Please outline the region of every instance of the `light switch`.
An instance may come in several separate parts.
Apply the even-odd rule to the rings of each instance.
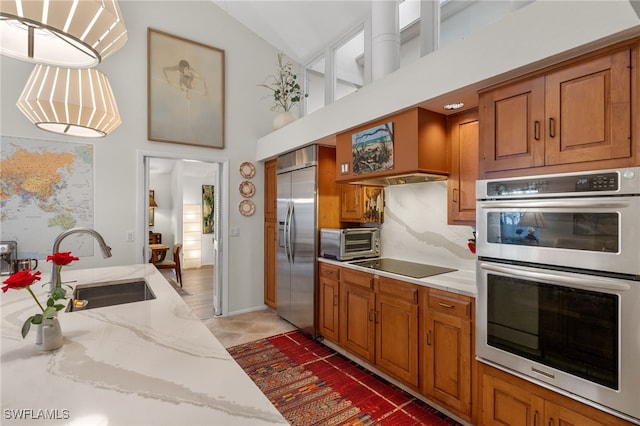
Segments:
[[[240,233],[239,227],[231,227],[230,232],[230,236],[233,237],[237,237],[241,234]]]

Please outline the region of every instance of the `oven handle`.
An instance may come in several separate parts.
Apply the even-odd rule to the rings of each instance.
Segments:
[[[551,273],[541,272],[536,271],[524,270],[512,265],[505,267],[490,263],[481,262],[479,266],[482,269],[518,277],[540,280],[547,282],[590,290],[602,290],[616,292],[631,290],[631,286],[620,280],[596,276],[588,276],[588,278],[582,278],[570,276],[559,275]]]
[[[528,208],[622,208],[629,207],[631,204],[627,202],[600,202],[591,200],[589,201],[573,201],[569,202],[557,201],[537,201],[522,200],[518,201],[511,201],[497,202],[493,201],[487,202],[481,202],[477,205],[481,208],[513,208],[517,209]]]

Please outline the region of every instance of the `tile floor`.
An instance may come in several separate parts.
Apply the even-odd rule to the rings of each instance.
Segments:
[[[204,320],[203,322],[222,344],[226,348],[295,330],[294,326],[277,316],[275,312],[269,309],[258,311],[221,318],[215,317]]]

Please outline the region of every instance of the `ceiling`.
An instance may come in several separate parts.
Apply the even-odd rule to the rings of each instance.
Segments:
[[[301,64],[307,63],[323,52],[326,47],[334,43],[347,33],[365,20],[369,16],[371,9],[371,0],[347,0],[343,1],[327,0],[287,0],[283,1],[259,0],[250,1],[228,0],[211,0],[217,5],[262,38],[283,52],[294,61]]]
[[[217,5],[252,31],[284,53],[295,62],[305,65],[315,59],[329,46],[338,42],[347,34],[367,19],[371,12],[371,4],[373,0],[347,0],[341,1],[325,0],[211,0]],[[441,107],[446,103],[463,102],[466,109],[477,105],[477,88],[464,88],[455,93],[451,93],[438,99],[432,99],[419,106],[448,115],[459,111],[446,111]],[[467,6],[469,2],[451,3],[451,7],[442,13],[452,14]]]

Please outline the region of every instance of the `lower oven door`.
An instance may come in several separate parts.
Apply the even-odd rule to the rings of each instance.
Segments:
[[[479,260],[477,266],[478,291],[477,310],[477,337],[476,348],[478,358],[500,368],[506,369],[540,384],[545,383],[570,396],[618,415],[629,416],[636,421],[640,419],[640,360],[640,308],[640,282],[628,280]]]

